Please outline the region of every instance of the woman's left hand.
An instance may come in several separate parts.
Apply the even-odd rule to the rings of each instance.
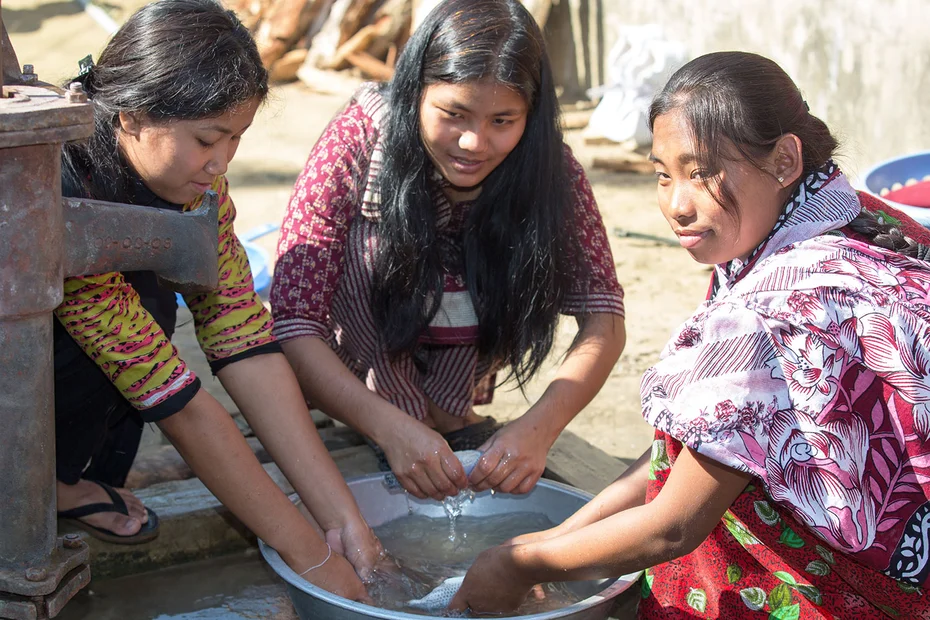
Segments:
[[[449,604],[449,610],[463,610],[467,609],[479,614],[499,614],[515,611],[523,602],[535,584],[520,579],[519,572],[512,564],[509,554],[514,547],[499,546],[484,551],[478,556],[466,575],[462,586]]]
[[[364,581],[370,578],[372,572],[385,557],[384,551],[380,542],[366,522],[362,521],[351,522],[342,528],[330,529],[325,532],[325,539],[333,551],[345,557],[352,565],[359,577]]]
[[[509,423],[498,431],[485,443],[479,449],[483,454],[469,477],[469,483],[477,491],[492,489],[507,493],[525,494],[531,490],[544,472],[547,454],[551,444],[524,418],[520,418]]]

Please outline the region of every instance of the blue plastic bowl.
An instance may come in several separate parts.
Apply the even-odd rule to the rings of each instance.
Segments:
[[[919,181],[930,174],[930,151],[925,151],[888,160],[878,164],[865,173],[863,177],[864,189],[890,205],[906,213],[924,226],[930,227],[930,208],[917,207],[896,202],[883,197],[882,193],[886,190],[891,190],[894,184],[898,183],[904,185],[908,180],[915,179]]]

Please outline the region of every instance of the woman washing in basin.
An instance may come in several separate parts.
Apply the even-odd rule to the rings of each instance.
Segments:
[[[583,170],[562,140],[554,85],[541,31],[518,0],[445,0],[430,15],[403,49],[390,85],[362,87],[317,142],[296,185],[283,225],[271,296],[276,333],[308,399],[333,417],[354,427],[383,449],[387,464],[404,487],[417,497],[441,499],[469,486],[526,494],[543,473],[547,452],[561,431],[602,387],[625,342],[622,296],[601,217]],[[536,373],[550,350],[560,313],[575,316],[580,332],[547,390],[522,416],[501,428],[475,414],[473,406],[486,402],[498,371],[522,386]],[[479,448],[484,454],[468,478],[452,451]]]
[[[379,558],[381,549],[315,429],[292,370],[271,333],[271,319],[254,290],[246,254],[233,229],[235,211],[224,172],[268,91],[267,75],[249,33],[231,12],[210,0],[162,0],[140,9],[113,37],[94,66],[79,76],[94,108],[96,132],[87,142],[67,144],[63,152],[63,195],[120,202],[181,212],[197,208],[208,189],[219,194],[218,286],[209,292],[184,296],[194,318],[198,340],[214,372],[314,516],[322,532],[304,518],[264,471],[227,411],[207,392],[171,343],[177,308],[174,294],[151,272],[107,273],[68,278],[64,283],[64,301],[55,313],[55,355],[57,494],[59,515],[100,538],[118,544],[142,543],[158,534],[157,517],[123,486],[140,440],[143,423],[157,423],[205,485],[252,531],[279,551],[289,566],[310,582],[352,599],[367,599],[361,580]]]
[[[653,447],[605,491],[561,525],[483,552],[471,569],[451,606],[489,613],[513,609],[536,582],[614,577],[645,568],[639,614],[642,618],[930,618],[930,598],[922,594],[930,578],[926,532],[930,524],[930,286],[927,231],[877,199],[855,192],[832,158],[838,145],[823,122],[811,114],[795,84],[774,62],[751,53],[727,52],[702,56],[679,69],[653,103],[650,114],[660,210],[694,260],[716,266],[706,302],[674,333],[658,363],[644,374],[641,390],[644,417],[658,429]]]

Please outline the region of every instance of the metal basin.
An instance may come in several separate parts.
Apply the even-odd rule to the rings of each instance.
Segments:
[[[379,608],[347,600],[308,583],[294,573],[271,547],[259,541],[262,555],[275,572],[287,582],[290,597],[301,620],[366,620],[374,618],[388,620],[424,620],[425,616]],[[466,516],[483,516],[514,512],[539,512],[555,523],[560,523],[591,499],[591,495],[569,486],[541,479],[534,490],[523,496],[485,492],[477,495],[474,502],[465,504],[462,514]],[[445,517],[444,509],[438,502],[430,500],[418,500],[397,489],[390,490],[385,483],[384,474],[379,473],[349,480],[348,484],[358,503],[362,514],[373,528],[395,519],[412,514],[436,518]],[[548,620],[561,619],[584,620],[602,620],[608,617],[615,597],[634,584],[639,573],[618,578],[590,583],[590,596],[582,601],[555,611],[512,617],[522,620]]]

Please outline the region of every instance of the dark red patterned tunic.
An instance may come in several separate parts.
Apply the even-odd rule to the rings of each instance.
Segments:
[[[370,309],[372,256],[378,242],[379,197],[376,183],[381,164],[380,126],[385,104],[375,87],[367,84],[358,91],[344,111],[330,123],[313,149],[295,187],[283,224],[271,296],[276,337],[282,341],[308,335],[326,340],[344,361],[372,390],[418,419],[426,415],[426,396],[447,412],[464,416],[473,406],[475,388],[490,371],[489,360],[480,359],[476,348],[477,319],[455,251],[449,251],[441,310],[421,339],[427,372],[423,374],[411,357],[392,362],[379,345],[376,326]],[[623,298],[604,227],[590,185],[581,167],[566,147],[566,155],[573,183],[576,223],[585,254],[572,262],[577,265],[576,288],[568,294],[562,311],[566,314],[610,312],[623,315]],[[433,177],[439,241],[451,249],[458,248],[471,203],[450,203],[441,190],[441,178]]]

